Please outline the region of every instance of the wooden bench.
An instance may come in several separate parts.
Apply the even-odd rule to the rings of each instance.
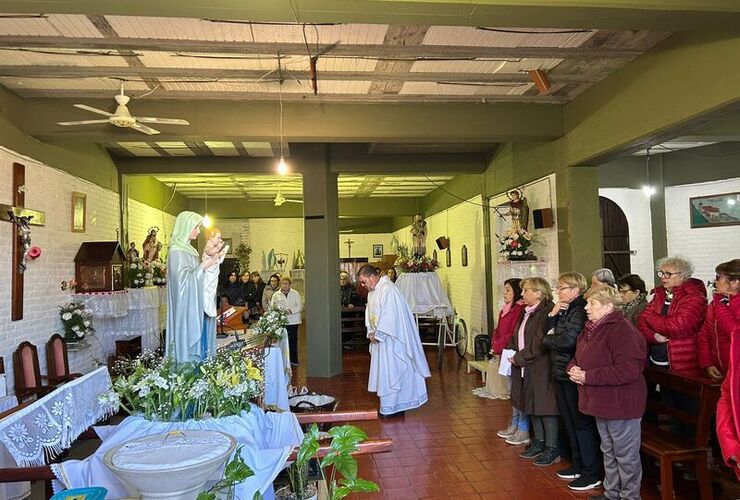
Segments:
[[[350,347],[361,345],[367,345],[369,342],[366,337],[367,330],[365,323],[365,306],[356,306],[352,307],[341,307],[341,333],[343,346]]]
[[[709,434],[712,420],[720,394],[721,383],[707,378],[701,373],[676,373],[662,367],[649,366],[645,370],[644,375],[649,386],[657,384],[663,389],[670,389],[685,395],[689,398],[698,400],[698,411],[696,415],[669,406],[659,401],[648,400],[647,408],[659,416],[667,416],[681,421],[694,427],[696,431],[693,436],[676,436],[670,433],[661,425],[643,421],[641,450],[648,455],[657,458],[660,464],[661,499],[666,500],[673,499],[673,463],[678,462],[694,462],[700,491],[701,500],[713,499],[707,462]]]

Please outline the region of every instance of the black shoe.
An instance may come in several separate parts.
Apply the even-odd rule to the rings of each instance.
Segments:
[[[534,439],[531,443],[519,456],[520,458],[529,459],[533,459],[537,457],[545,451],[545,445],[544,441]]]
[[[561,470],[557,472],[557,476],[561,479],[570,480],[581,478],[580,469],[574,465],[568,467]]]
[[[533,463],[538,466],[548,466],[560,462],[560,456],[559,451],[557,447],[547,447],[545,450]]]
[[[388,419],[398,417],[402,417],[405,415],[405,411],[401,411],[395,413],[389,414],[385,414],[379,413],[379,418],[384,419]]]
[[[576,491],[584,491],[596,488],[601,485],[601,479],[596,478],[592,477],[582,476],[579,478],[575,479],[568,484],[569,489]]]

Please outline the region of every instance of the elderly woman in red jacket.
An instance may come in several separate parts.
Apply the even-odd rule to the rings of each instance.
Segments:
[[[674,257],[668,257],[657,261],[658,275],[663,285],[655,288],[652,301],[638,318],[636,325],[647,341],[649,346],[650,362],[656,365],[669,366],[672,371],[699,371],[699,364],[697,352],[697,335],[703,323],[707,307],[706,289],[702,281],[691,277],[694,268],[687,260]]]
[[[716,276],[714,297],[708,308],[702,328],[698,335],[699,362],[701,368],[705,370],[708,376],[715,380],[720,380],[726,375],[729,365],[731,332],[737,324],[737,317],[740,310],[740,259],[736,259],[720,264],[715,268]]]
[[[575,356],[568,369],[569,378],[577,384],[579,393],[578,406],[580,411],[595,418],[600,437],[604,463],[604,495],[589,497],[593,499],[639,498],[642,473],[640,460],[641,418],[645,410],[647,391],[643,373],[646,356],[646,343],[639,331],[626,319],[618,307],[621,301],[618,291],[611,287],[600,286],[591,288],[585,295],[588,321],[578,339]]]

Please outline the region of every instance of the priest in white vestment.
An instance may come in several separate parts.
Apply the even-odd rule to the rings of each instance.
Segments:
[[[386,416],[401,414],[406,410],[418,408],[428,400],[425,378],[431,376],[413,315],[407,302],[395,285],[387,276],[380,277],[376,268],[371,265],[365,265],[359,271],[359,280],[369,291],[365,320],[370,342],[371,361],[368,388],[369,392],[376,392],[380,400],[380,414]]]

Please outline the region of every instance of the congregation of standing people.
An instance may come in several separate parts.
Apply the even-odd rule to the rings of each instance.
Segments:
[[[560,274],[554,291],[543,278],[509,279],[504,282],[504,302],[491,338],[486,385],[473,390],[476,395],[491,399],[511,399],[512,415],[509,426],[496,434],[512,446],[525,446],[519,456],[543,467],[558,463],[564,455],[571,464],[555,472],[574,491],[588,491],[603,485],[604,494],[588,497],[592,500],[639,499],[642,474],[640,455],[642,422],[652,417],[646,413],[647,399],[654,398],[681,413],[696,414],[698,401],[668,388],[650,387],[643,374],[647,366],[662,367],[675,375],[698,376],[723,386],[717,409],[716,433],[725,463],[740,477],[740,341],[732,337],[740,334],[740,258],[717,265],[713,293],[708,298],[706,284],[693,276],[694,268],[688,260],[670,256],[655,263],[660,284],[649,293],[644,280],[634,273],[616,278],[609,269],[598,269],[588,278],[574,271]],[[686,432],[678,420],[670,422],[672,432]],[[502,369],[510,363],[509,375]]]

